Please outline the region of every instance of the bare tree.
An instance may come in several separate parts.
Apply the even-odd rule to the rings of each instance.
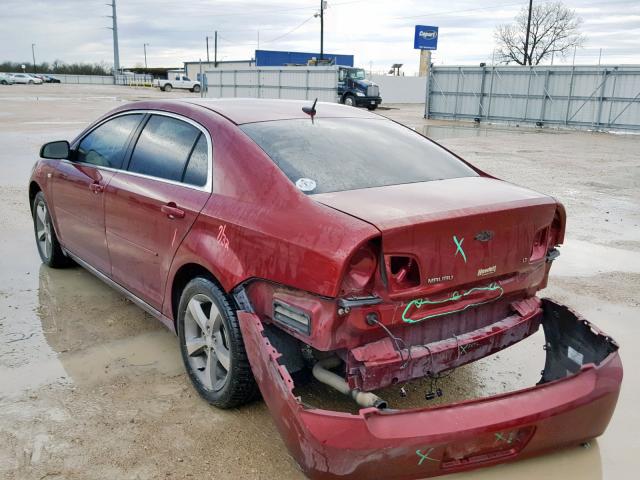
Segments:
[[[536,4],[531,10],[531,21],[528,48],[526,48],[526,35],[529,11],[527,7],[522,9],[511,24],[497,25],[494,35],[497,45],[496,54],[501,62],[508,64],[514,62],[520,65],[538,65],[545,59],[553,55],[564,56],[575,47],[582,46],[585,37],[579,32],[583,20],[575,15],[575,11],[568,8],[560,1]]]

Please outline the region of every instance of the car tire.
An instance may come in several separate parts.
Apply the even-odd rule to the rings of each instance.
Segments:
[[[201,91],[201,87],[198,85],[196,85],[190,90],[195,93],[199,93]]]
[[[1,82],[0,80],[0,84],[4,85],[8,85],[8,82],[4,80],[2,80]]]
[[[38,191],[33,201],[32,211],[34,230],[38,252],[43,263],[52,268],[62,268],[68,266],[72,263],[71,259],[65,255],[59,243],[51,218],[48,206],[43,193]]]
[[[226,294],[210,278],[196,277],[187,284],[182,293],[178,307],[177,324],[178,335],[183,362],[192,383],[199,394],[212,405],[224,409],[240,406],[256,398],[258,391],[248,360],[235,310]]]
[[[349,94],[344,97],[344,104],[348,106],[352,106],[355,107],[356,105],[356,103],[355,96]]]
[[[371,111],[376,110],[377,106],[378,105],[369,105],[368,107],[367,105],[367,109]]]
[[[30,80],[26,83],[30,84],[34,84],[34,81]]]
[[[170,84],[166,84],[163,89],[163,91],[170,92],[172,89],[172,85]]]

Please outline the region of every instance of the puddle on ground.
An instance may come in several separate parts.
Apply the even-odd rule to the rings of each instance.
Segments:
[[[476,126],[472,124],[467,125],[463,124],[439,125],[428,124],[430,125],[425,125],[411,126],[414,130],[429,138],[438,141],[451,138],[478,137],[490,137],[507,134],[511,135],[516,134],[534,134],[541,133],[541,130],[537,130],[530,128],[515,128],[496,126]],[[543,133],[549,133],[548,130]]]

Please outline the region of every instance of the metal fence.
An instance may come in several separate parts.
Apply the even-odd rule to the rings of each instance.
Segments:
[[[114,76],[87,75],[81,75],[59,74],[53,74],[56,78],[60,79],[61,83],[70,84],[93,84],[114,85]]]
[[[469,119],[539,124],[599,129],[640,129],[640,66],[543,66],[457,67],[440,66],[432,68],[429,81],[428,112],[430,118]]]
[[[317,98],[321,101],[337,102],[338,71],[336,67],[255,67],[241,69],[210,71],[206,72],[206,80],[207,84],[206,93],[207,97],[239,97],[262,98],[303,99],[310,100]]]

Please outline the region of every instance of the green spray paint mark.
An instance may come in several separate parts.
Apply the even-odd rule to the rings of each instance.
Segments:
[[[430,448],[427,452],[423,454],[420,450],[416,450],[416,453],[420,459],[418,462],[418,466],[422,465],[425,459],[426,460],[432,461],[434,462],[438,462],[438,460],[430,457],[429,456],[434,449],[435,448]]]
[[[406,323],[417,323],[428,319],[461,312],[473,307],[492,302],[502,297],[504,290],[498,283],[494,282],[485,287],[475,287],[460,293],[455,291],[448,297],[440,300],[418,299],[413,300],[408,303],[402,315],[402,320]],[[438,305],[458,301],[478,291],[499,291],[498,296],[481,302],[472,303],[458,309],[450,311],[427,315],[418,319],[412,319],[407,317],[409,310],[413,307],[419,309],[426,305]]]
[[[453,240],[456,246],[456,251],[454,255],[455,256],[459,253],[461,254],[465,263],[467,263],[467,260],[466,255],[462,247],[462,244],[464,240],[463,236],[459,241],[455,235],[454,234],[453,239]]]

